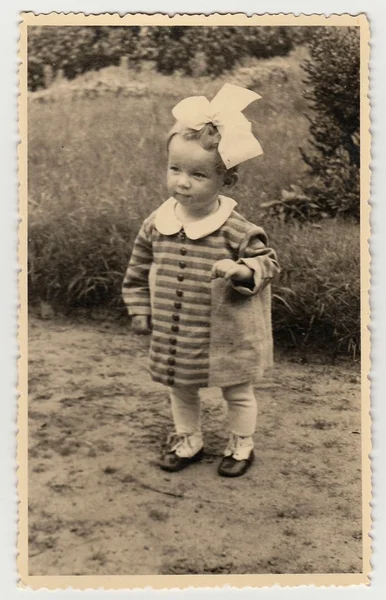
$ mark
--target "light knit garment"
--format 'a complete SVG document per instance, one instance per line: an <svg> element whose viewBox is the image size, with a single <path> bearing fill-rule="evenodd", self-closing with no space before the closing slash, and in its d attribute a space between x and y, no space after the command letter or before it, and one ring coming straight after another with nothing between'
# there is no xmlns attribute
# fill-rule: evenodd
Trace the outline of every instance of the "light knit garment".
<svg viewBox="0 0 386 600"><path fill-rule="evenodd" d="M131 315L152 315L152 336L150 350L150 370L154 380L170 386L224 386L260 379L266 367L272 364L271 304L269 282L279 270L275 253L267 244L267 237L263 230L250 222L235 211L235 200L221 195L217 212L199 221L183 226L175 214L176 199L170 198L145 220L135 241L129 265L123 283L123 298ZM222 259L230 259L247 265L255 275L249 284L211 279L211 270L214 263ZM150 269L153 286L149 284Z"/></svg>

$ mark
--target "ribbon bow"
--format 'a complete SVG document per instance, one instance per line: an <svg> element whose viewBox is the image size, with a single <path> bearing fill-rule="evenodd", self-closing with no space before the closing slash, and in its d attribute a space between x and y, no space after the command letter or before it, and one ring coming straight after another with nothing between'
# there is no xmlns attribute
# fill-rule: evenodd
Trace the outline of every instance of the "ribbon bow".
<svg viewBox="0 0 386 600"><path fill-rule="evenodd" d="M205 124L212 123L219 131L221 138L218 148L219 153L227 169L232 167L251 158L261 155L263 151L259 143L251 131L251 124L241 112L247 106L252 102L261 98L257 93L233 84L226 83L210 103L205 96L188 97L180 102L173 108L172 113L178 122L192 129L199 130L203 128Z"/></svg>

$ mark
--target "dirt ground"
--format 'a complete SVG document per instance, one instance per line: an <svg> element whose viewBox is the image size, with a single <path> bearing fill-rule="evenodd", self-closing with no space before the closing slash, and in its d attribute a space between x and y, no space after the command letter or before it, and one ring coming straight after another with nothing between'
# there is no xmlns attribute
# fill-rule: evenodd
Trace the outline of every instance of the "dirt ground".
<svg viewBox="0 0 386 600"><path fill-rule="evenodd" d="M84 575L330 573L362 572L360 389L359 369L351 365L303 364L280 357L273 373L257 391L259 410L255 463L244 477L228 481L215 473L227 436L225 405L217 390L206 390L203 397L206 456L203 461L178 474L167 474L159 469L156 462L172 423L165 388L152 382L147 372L147 338L136 338L122 325L97 322L82 323L56 319L45 321L31 316L29 328L29 575Z"/></svg>

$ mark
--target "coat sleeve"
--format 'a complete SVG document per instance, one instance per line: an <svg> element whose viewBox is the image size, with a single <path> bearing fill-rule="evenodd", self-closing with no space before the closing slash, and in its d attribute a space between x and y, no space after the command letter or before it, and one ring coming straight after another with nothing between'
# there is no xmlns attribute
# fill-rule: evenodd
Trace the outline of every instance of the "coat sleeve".
<svg viewBox="0 0 386 600"><path fill-rule="evenodd" d="M151 315L150 287L149 282L149 274L151 266L153 262L153 250L152 246L150 218L145 220L134 242L132 253L126 273L124 277L122 291L122 297L130 315Z"/></svg>
<svg viewBox="0 0 386 600"><path fill-rule="evenodd" d="M264 230L254 225L248 232L241 243L238 252L237 264L244 264L252 270L254 279L247 283L233 282L232 287L243 295L254 295L261 291L280 271L275 251L268 246L268 240Z"/></svg>

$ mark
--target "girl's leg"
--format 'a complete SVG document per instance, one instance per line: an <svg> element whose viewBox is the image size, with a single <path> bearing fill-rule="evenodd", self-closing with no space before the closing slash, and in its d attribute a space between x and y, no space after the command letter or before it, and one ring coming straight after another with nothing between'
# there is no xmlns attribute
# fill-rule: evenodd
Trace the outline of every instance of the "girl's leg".
<svg viewBox="0 0 386 600"><path fill-rule="evenodd" d="M200 412L200 406L199 389L196 387L188 387L184 388L176 387L170 390L171 409L175 428L177 435L189 435L196 434L201 432Z"/></svg>
<svg viewBox="0 0 386 600"><path fill-rule="evenodd" d="M197 387L185 388L177 388L171 388L170 394L172 414L176 433L171 438L168 450L162 457L160 466L165 470L173 472L181 470L193 462L200 459L202 455L203 442L201 430L200 415L200 404L199 391Z"/></svg>
<svg viewBox="0 0 386 600"><path fill-rule="evenodd" d="M220 475L235 477L244 474L252 462L254 457L253 452L253 436L256 427L257 413L257 404L252 384L249 382L223 388L223 395L228 405L228 416L231 433L230 439L219 467L218 471Z"/></svg>
<svg viewBox="0 0 386 600"><path fill-rule="evenodd" d="M257 413L257 404L252 384L249 382L244 383L228 387L222 389L223 395L228 404L228 417L231 433L237 436L244 437L252 437L256 429Z"/></svg>

